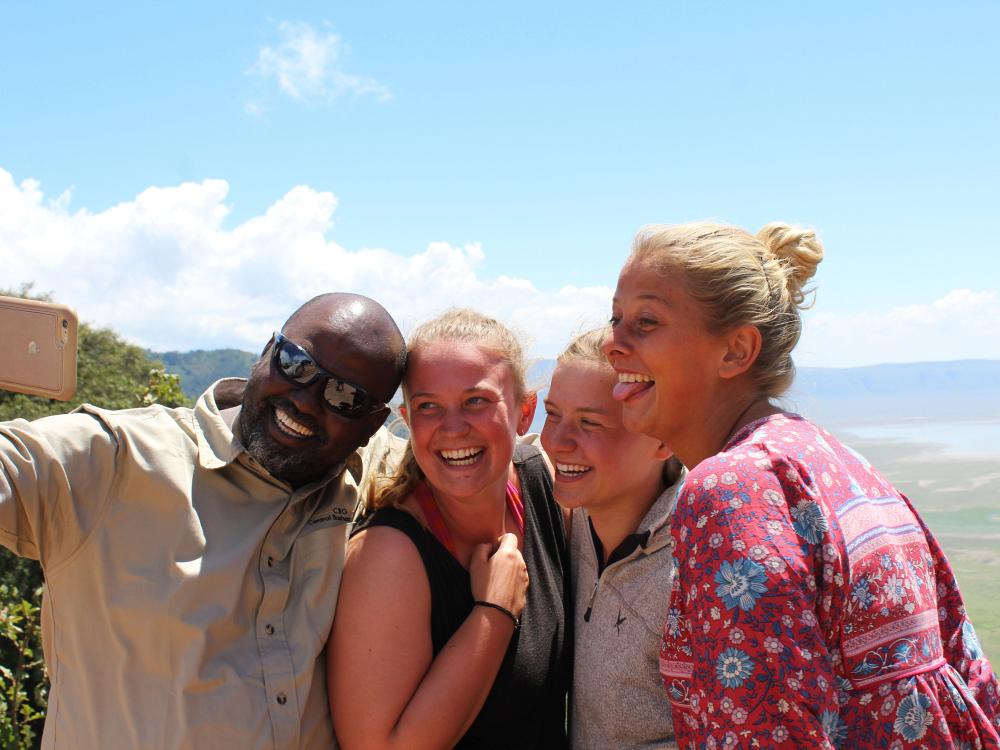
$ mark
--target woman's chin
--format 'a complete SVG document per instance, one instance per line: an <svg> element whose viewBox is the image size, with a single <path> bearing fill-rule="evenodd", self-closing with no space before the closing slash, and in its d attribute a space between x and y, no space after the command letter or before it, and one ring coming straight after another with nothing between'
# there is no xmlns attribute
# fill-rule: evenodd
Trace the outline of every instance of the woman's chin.
<svg viewBox="0 0 1000 750"><path fill-rule="evenodd" d="M654 436L650 432L654 427L654 419L650 409L637 406L630 405L626 403L623 407L622 412L622 418L623 426L630 432L638 434Z"/></svg>

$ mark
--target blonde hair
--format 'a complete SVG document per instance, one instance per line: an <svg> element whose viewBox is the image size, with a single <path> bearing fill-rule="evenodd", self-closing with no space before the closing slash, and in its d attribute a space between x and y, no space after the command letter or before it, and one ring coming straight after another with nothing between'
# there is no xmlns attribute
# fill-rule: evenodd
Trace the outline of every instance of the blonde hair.
<svg viewBox="0 0 1000 750"><path fill-rule="evenodd" d="M557 364L563 364L573 362L584 362L603 365L612 368L603 351L602 346L605 339L610 333L610 326L606 325L580 334L573 338L563 351L557 358Z"/></svg>
<svg viewBox="0 0 1000 750"><path fill-rule="evenodd" d="M709 223L693 223L676 226L648 225L640 229L634 240L628 263L647 263L664 275L674 276L702 310L709 331L720 333L742 325L753 325L761 332L761 350L749 372L760 394L767 397L778 397L792 384L795 370L791 354L801 335L800 310L810 306L806 299L813 291L806 288L824 254L823 247L813 231L775 222L767 225L754 236L739 228Z"/></svg>
<svg viewBox="0 0 1000 750"><path fill-rule="evenodd" d="M611 329L609 324L578 335L571 340L564 350L557 358L557 366L566 364L579 363L594 365L606 369L607 374L613 376L615 372L603 351L603 343L610 333ZM683 466L677 456L672 456L664 462L662 475L666 486L674 484L680 476Z"/></svg>
<svg viewBox="0 0 1000 750"><path fill-rule="evenodd" d="M508 366L513 381L515 397L520 402L531 394L527 386L526 363L523 346L517 336L503 323L472 309L461 308L450 310L416 328L407 342L408 360L413 363L415 354L430 344L443 341L477 346L496 355ZM425 477L414 457L409 440L394 477L382 478L370 504L375 508L390 506L399 506ZM404 400L407 396L407 385L405 375L403 384Z"/></svg>

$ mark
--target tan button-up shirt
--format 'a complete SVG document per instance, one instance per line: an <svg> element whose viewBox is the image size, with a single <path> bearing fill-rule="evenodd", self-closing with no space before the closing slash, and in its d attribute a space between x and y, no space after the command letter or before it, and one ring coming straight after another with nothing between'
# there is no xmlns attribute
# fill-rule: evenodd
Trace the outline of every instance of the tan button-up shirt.
<svg viewBox="0 0 1000 750"><path fill-rule="evenodd" d="M270 476L243 449L214 403L212 387L192 409L155 407L112 412L88 406L70 415L0 423L0 542L18 554L41 560L48 584L42 612L45 654L52 685L42 747L46 750L111 750L195 748L247 750L334 748L322 654L334 614L347 539L366 483L398 458L402 442L382 430L323 480L296 490Z"/></svg>

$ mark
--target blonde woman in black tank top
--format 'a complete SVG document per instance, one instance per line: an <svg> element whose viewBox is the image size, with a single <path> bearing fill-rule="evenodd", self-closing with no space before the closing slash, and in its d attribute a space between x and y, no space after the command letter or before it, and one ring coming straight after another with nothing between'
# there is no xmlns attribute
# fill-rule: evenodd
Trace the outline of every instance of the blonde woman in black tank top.
<svg viewBox="0 0 1000 750"><path fill-rule="evenodd" d="M341 748L565 748L565 696L569 669L565 588L568 577L564 522L553 501L551 480L538 449L514 446L534 414L535 397L525 386L522 348L505 326L472 311L453 311L417 329L409 343L409 363L404 386L404 414L412 435L399 475L375 498L376 511L364 521L349 546L335 623L328 648L329 688L335 729Z"/></svg>

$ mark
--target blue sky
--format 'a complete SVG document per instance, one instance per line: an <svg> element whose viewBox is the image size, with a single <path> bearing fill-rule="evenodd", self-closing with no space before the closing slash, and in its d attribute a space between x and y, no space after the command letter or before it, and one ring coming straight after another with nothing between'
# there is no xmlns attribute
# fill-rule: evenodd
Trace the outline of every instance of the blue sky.
<svg viewBox="0 0 1000 750"><path fill-rule="evenodd" d="M996 50L1000 8L996 3L931 4L671 3L341 4L209 4L4 4L0 13L0 287L31 281L77 307L82 318L113 327L154 349L235 346L251 349L299 302L315 291L347 287L382 300L407 328L450 304L477 304L527 330L540 354L551 356L573 329L601 320L632 233L643 223L715 218L754 229L777 218L816 227L828 248L799 358L803 364L833 365L1000 356L1000 244L995 229L1000 201L1000 61Z"/></svg>

